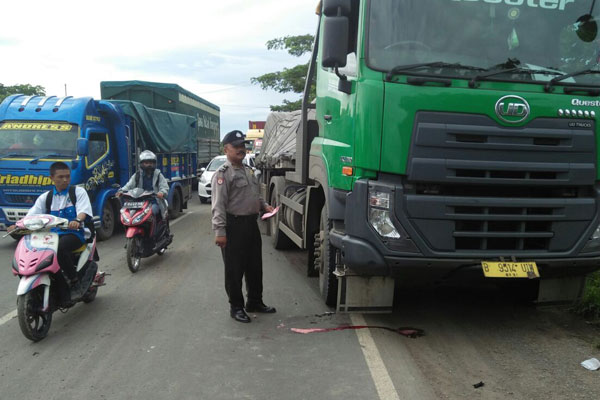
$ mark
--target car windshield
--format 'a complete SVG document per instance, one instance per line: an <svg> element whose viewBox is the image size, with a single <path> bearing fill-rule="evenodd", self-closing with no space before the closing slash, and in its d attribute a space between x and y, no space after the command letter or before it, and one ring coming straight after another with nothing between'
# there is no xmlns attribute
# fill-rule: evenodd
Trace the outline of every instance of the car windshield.
<svg viewBox="0 0 600 400"><path fill-rule="evenodd" d="M52 122L26 121L4 121L0 123L0 155L7 156L14 154L25 157L42 157L50 155L57 157L74 158L76 155L76 143L78 136L78 126L73 124Z"/></svg>
<svg viewBox="0 0 600 400"><path fill-rule="evenodd" d="M388 72L395 68L401 71L401 66L435 62L478 67L488 70L500 69L510 60L518 60L519 69L496 75L493 79L532 81L547 81L557 76L585 69L596 69L600 60L600 38L596 38L595 29L585 31L579 21L586 16L593 19L592 0L371 0L369 4L368 43L366 54L368 64L371 68ZM419 73L453 77L471 77L482 72L472 69L460 68L448 65L411 69L412 74ZM592 85L600 85L600 74L583 74L564 81Z"/></svg>
<svg viewBox="0 0 600 400"><path fill-rule="evenodd" d="M225 163L226 159L227 158L216 158L212 160L207 167L207 171L215 171Z"/></svg>

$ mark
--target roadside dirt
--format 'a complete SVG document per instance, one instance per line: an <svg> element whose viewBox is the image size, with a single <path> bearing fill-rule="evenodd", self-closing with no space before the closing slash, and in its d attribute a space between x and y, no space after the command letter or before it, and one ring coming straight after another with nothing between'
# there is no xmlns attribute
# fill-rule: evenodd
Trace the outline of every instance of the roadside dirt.
<svg viewBox="0 0 600 400"><path fill-rule="evenodd" d="M414 384L421 384L435 394L436 399L600 399L600 371L587 371L579 363L592 357L600 358L600 328L571 313L566 306L536 306L510 301L510 292L445 288L401 293L397 298L396 312L389 316L368 316L369 324L385 324L393 326L412 326L426 330L426 336L415 340L402 340L381 332L373 333L380 351L399 393L407 382L402 376L394 376L394 370L402 371L401 363L407 363L386 350L398 346L404 346L404 354L418 371L411 373L417 377ZM483 382L483 387L473 388L478 382Z"/></svg>

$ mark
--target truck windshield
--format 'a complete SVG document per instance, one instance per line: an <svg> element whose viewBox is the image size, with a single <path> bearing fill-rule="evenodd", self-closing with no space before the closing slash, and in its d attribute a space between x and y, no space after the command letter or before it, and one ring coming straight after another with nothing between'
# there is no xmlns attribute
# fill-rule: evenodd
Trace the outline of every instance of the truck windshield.
<svg viewBox="0 0 600 400"><path fill-rule="evenodd" d="M554 77L586 69L600 69L600 36L582 34L579 20L586 15L594 21L592 0L370 0L366 56L369 67L382 71L402 70L401 66L436 62L477 67L490 71L501 70L508 60L518 60L520 68L493 75L493 79L528 81L548 81ZM454 68L450 65L446 67L425 67L411 70L410 74L422 74L469 78L482 72L472 68ZM589 85L600 85L600 74L583 74L563 81Z"/></svg>
<svg viewBox="0 0 600 400"><path fill-rule="evenodd" d="M76 154L76 143L78 136L78 126L73 124L61 122L17 121L4 121L0 123L0 155L6 155L17 154L21 157L43 157L50 154L54 157L64 156L66 158L74 158Z"/></svg>

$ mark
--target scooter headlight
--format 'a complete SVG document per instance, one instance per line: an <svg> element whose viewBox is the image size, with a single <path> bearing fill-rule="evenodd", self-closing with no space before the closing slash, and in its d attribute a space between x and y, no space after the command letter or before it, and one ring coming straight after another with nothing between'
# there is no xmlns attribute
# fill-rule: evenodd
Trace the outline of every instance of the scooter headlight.
<svg viewBox="0 0 600 400"><path fill-rule="evenodd" d="M142 213L133 219L133 224L137 224L141 222L146 216L152 212L151 207L150 207L143 209Z"/></svg>
<svg viewBox="0 0 600 400"><path fill-rule="evenodd" d="M12 271L14 275L18 275L19 274L18 263L17 259L14 257L13 256L12 267Z"/></svg>
<svg viewBox="0 0 600 400"><path fill-rule="evenodd" d="M52 254L47 257L41 262L40 262L36 268L36 272L39 271L40 271L46 268L52 264L54 260L54 255Z"/></svg>
<svg viewBox="0 0 600 400"><path fill-rule="evenodd" d="M121 208L120 213L122 221L126 224L130 224L131 220L131 218L127 216L127 214L125 210Z"/></svg>

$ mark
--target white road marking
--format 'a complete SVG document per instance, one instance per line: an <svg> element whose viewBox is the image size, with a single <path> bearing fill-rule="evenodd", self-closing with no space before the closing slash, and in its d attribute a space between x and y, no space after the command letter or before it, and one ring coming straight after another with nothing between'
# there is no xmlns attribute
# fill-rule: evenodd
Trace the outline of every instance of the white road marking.
<svg viewBox="0 0 600 400"><path fill-rule="evenodd" d="M17 316L17 310L15 309L4 316L0 318L0 326L4 324Z"/></svg>
<svg viewBox="0 0 600 400"><path fill-rule="evenodd" d="M17 310L15 309L4 316L0 318L0 326L4 324L17 316ZM194 212L187 212L178 218L177 220L170 224L172 226L192 214Z"/></svg>
<svg viewBox="0 0 600 400"><path fill-rule="evenodd" d="M373 380L380 400L400 400L392 381L369 329L357 329L355 331L362 349L363 355L370 371ZM367 325L365 320L362 314L350 314L353 325Z"/></svg>
<svg viewBox="0 0 600 400"><path fill-rule="evenodd" d="M176 224L188 216L194 213L192 212L187 212L181 216L176 220L174 222L170 223L170 226L172 226Z"/></svg>

